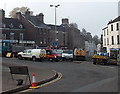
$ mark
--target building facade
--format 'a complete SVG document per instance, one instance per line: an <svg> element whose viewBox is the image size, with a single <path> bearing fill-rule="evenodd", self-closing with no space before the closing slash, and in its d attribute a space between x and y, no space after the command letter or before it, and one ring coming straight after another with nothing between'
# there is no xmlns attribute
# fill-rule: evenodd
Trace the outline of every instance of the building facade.
<svg viewBox="0 0 120 94"><path fill-rule="evenodd" d="M64 27L60 25L57 25L56 28L57 31L55 31L55 25L49 25L51 24L47 25L51 28L50 31L50 33L49 38L51 47L53 44L54 47L58 46L59 47L63 47L67 46L67 33ZM56 39L57 39L57 40L56 41Z"/></svg>
<svg viewBox="0 0 120 94"><path fill-rule="evenodd" d="M14 18L5 18L5 11L4 10L0 10L0 15L1 13L0 18L1 21L0 26L0 30L1 34L0 35L1 35L0 39L7 40L22 41L26 38L24 37L25 33L25 27L24 26L18 19Z"/></svg>
<svg viewBox="0 0 120 94"><path fill-rule="evenodd" d="M21 12L17 12L16 14L16 18L6 18L5 16L5 12L4 10L0 10L0 18L2 23L0 23L0 30L2 37L1 35L1 39L8 40L26 41L36 42L35 43L36 47L47 47L51 46L58 47L67 47L69 49L74 49L75 47L80 48L86 49L85 48L85 41L84 37L80 34L80 30L76 28L70 26L69 21L67 18L62 19L62 24L60 25L56 25L56 30L58 31L55 31L55 25L51 25L47 24L44 23L44 15L41 13L35 16L36 15L30 15L30 12L28 11L25 12L25 14L21 14ZM56 40L56 38L57 39L57 43ZM57 35L57 38L56 37Z"/></svg>
<svg viewBox="0 0 120 94"><path fill-rule="evenodd" d="M26 29L25 34L25 40L31 40L35 41L36 46L39 47L37 46L41 47L45 47L49 45L49 35L50 27L47 26L44 22L44 16L41 12L39 15L33 16L35 15L30 15L30 12L28 11L26 11L25 14L21 14L20 12L16 13L17 18L22 24L23 22L24 27L25 25L25 31Z"/></svg>
<svg viewBox="0 0 120 94"><path fill-rule="evenodd" d="M110 49L116 48L114 49L120 49L120 16L118 16L118 17L110 21L107 25L107 27L103 28L102 31L102 36L103 40L102 38L103 42L103 47L106 47L107 52L110 54Z"/></svg>
<svg viewBox="0 0 120 94"><path fill-rule="evenodd" d="M85 39L81 34L79 29L72 27L69 23L69 19L65 18L63 19L62 20L62 24L60 25L64 27L66 32L67 42L68 49L73 49L77 47L78 48L86 49L85 48Z"/></svg>

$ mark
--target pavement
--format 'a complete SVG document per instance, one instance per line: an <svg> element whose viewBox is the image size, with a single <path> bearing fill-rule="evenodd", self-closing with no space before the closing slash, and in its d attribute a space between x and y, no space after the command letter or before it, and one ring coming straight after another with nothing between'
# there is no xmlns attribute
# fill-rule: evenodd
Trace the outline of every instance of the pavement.
<svg viewBox="0 0 120 94"><path fill-rule="evenodd" d="M2 94L7 94L5 93L10 94L16 93L18 92L29 88L31 85L29 82L29 80L25 81L27 80L25 80L26 76L24 75L13 75L14 79L15 79L17 80L12 80L11 77L11 75L9 71L9 66L3 66L2 69ZM40 85L53 80L54 79L58 77L57 71L56 73L54 70L50 70L43 68L39 67L41 68L39 68L28 66L30 77L32 83L33 76L32 78L32 73L34 72L36 74L35 79L38 85ZM23 84L21 85L17 85L18 82L17 79L23 79ZM26 83L24 82L26 81Z"/></svg>

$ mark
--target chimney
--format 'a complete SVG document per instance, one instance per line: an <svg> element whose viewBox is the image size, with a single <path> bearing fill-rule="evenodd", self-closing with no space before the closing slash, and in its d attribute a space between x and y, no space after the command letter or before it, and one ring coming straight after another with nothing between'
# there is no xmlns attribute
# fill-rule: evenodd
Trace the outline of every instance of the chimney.
<svg viewBox="0 0 120 94"><path fill-rule="evenodd" d="M30 11L28 9L25 13L25 16L28 20L30 16Z"/></svg>
<svg viewBox="0 0 120 94"><path fill-rule="evenodd" d="M37 19L43 23L44 23L44 17L43 13L39 13L41 14L37 15Z"/></svg>
<svg viewBox="0 0 120 94"><path fill-rule="evenodd" d="M21 12L17 12L16 15L17 19L20 20L21 20L21 15L22 17Z"/></svg>
<svg viewBox="0 0 120 94"><path fill-rule="evenodd" d="M0 9L0 19L6 18L5 17L5 11L2 9Z"/></svg>
<svg viewBox="0 0 120 94"><path fill-rule="evenodd" d="M69 19L67 18L63 18L62 20L62 24L69 24Z"/></svg>

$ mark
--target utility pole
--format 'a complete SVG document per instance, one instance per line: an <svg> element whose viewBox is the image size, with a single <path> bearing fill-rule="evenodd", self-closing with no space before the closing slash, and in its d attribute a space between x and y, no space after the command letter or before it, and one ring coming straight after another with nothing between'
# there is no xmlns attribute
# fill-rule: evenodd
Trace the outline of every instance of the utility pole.
<svg viewBox="0 0 120 94"><path fill-rule="evenodd" d="M55 32L56 34L55 39L56 45L57 43L56 47L57 49L58 43L58 36L57 25L56 27L57 21L56 12L56 8L57 8L61 5L57 4L59 5L50 5L50 7L54 7L55 9Z"/></svg>

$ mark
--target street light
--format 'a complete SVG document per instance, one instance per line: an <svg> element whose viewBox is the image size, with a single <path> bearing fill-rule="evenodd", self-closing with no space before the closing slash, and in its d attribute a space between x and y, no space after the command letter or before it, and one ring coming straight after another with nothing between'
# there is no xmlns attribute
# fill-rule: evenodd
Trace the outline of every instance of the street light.
<svg viewBox="0 0 120 94"><path fill-rule="evenodd" d="M56 8L60 6L59 4L57 5L50 5L50 7L54 7L55 9L55 27L56 37L56 41L58 44L58 35L57 37L58 32L56 26Z"/></svg>

